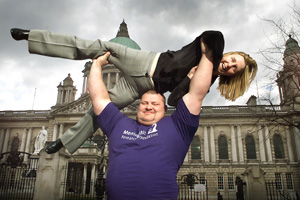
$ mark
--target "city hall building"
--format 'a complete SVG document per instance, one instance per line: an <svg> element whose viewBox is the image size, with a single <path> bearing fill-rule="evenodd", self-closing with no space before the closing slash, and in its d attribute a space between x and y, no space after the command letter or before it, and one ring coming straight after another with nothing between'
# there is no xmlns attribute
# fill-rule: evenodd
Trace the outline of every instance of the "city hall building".
<svg viewBox="0 0 300 200"><path fill-rule="evenodd" d="M179 189L178 199L216 199L220 198L227 199L271 199L271 197L300 199L300 91L299 87L300 79L300 49L297 41L290 37L286 43L286 48L283 56L284 64L282 71L276 76L281 101L280 105L258 105L256 96L251 96L245 105L235 106L203 106L198 129L182 166L177 176ZM109 164L107 147L109 143L99 128L73 155L63 148L55 154L47 154L44 147L51 142L56 140L68 129L77 123L89 109L91 104L87 90L87 83L91 62L87 62L83 68L83 84L82 95L75 100L76 89L70 74L58 86L57 102L53 102L53 106L47 110L0 111L0 152L1 156L0 187L0 199L20 199L24 197L31 199L66 199L70 197L106 197L103 193L105 174ZM124 20L120 26L117 36L109 41L136 49L140 49L139 45L129 37L127 26ZM103 79L108 89L114 87L115 83L122 77L122 73L112 65L103 66ZM136 117L138 101L120 111L132 118ZM171 114L175 108L169 107L167 115Z"/></svg>

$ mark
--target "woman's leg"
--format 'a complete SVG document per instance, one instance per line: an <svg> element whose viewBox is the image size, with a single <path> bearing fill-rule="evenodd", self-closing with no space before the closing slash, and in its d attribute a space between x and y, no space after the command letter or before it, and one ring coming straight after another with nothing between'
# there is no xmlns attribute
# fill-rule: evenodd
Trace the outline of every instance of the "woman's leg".
<svg viewBox="0 0 300 200"><path fill-rule="evenodd" d="M80 121L65 132L60 139L61 139L62 143L72 155L78 148L80 148L83 143L98 130L99 126L96 120L94 113L93 108L90 108L89 110ZM111 99L118 108L121 109L128 105L132 103L139 98L139 93L136 92L137 90L133 80L129 77L121 77L115 86L115 87L108 91ZM128 80L132 81L132 85L128 83ZM145 84L147 86L147 80Z"/></svg>
<svg viewBox="0 0 300 200"><path fill-rule="evenodd" d="M131 77L121 77L113 89L108 90L109 95L112 101L120 109L121 109L132 103L137 99L140 98L141 94L137 92L138 88L144 92L150 89L154 89L149 78L140 78L136 79ZM72 155L91 135L92 135L96 132L99 127L96 120L92 107L84 116L79 122L69 129L62 135L61 140L63 144ZM139 85L143 85L142 89Z"/></svg>
<svg viewBox="0 0 300 200"><path fill-rule="evenodd" d="M62 143L71 154L73 154L77 149L81 147L81 146L89 137L95 133L95 132L99 127L99 126L95 120L94 122L95 117L94 116L94 112L92 108L92 106L87 113L81 118L79 122L70 128L64 133L60 139Z"/></svg>
<svg viewBox="0 0 300 200"><path fill-rule="evenodd" d="M90 108L89 110L80 121L65 132L60 139L68 151L72 154L79 148L80 148L83 143L98 130L99 126L96 120L94 113L93 108ZM119 109L121 109L133 102L139 98L139 94L136 92L136 88L132 88L132 86L127 82L123 76L117 83L115 87L108 91L111 99Z"/></svg>
<svg viewBox="0 0 300 200"><path fill-rule="evenodd" d="M152 52L143 50L138 50L126 47L126 46L111 42L107 42L99 40L100 39L94 41L82 39L75 36L64 35L48 31L38 30L31 30L29 34L28 43L30 53L42 55L76 60L94 59L110 50L111 54L109 58L109 62L113 64L121 71L125 74L129 76L143 76L148 73L148 74L154 59L157 53Z"/></svg>
<svg viewBox="0 0 300 200"><path fill-rule="evenodd" d="M112 101L116 104L118 108L122 108L128 105L138 98L140 93L145 89L145 87L141 79L150 79L147 75L149 72L156 53L128 48L125 46L109 42L103 42L99 40L94 41L84 40L74 36L68 36L50 32L49 31L31 30L28 38L29 50L30 53L76 60L89 59L95 58L110 50L111 54L109 61L122 71L124 74L131 75L125 78L121 78L113 89L109 91L110 96ZM79 122L64 133L61 139L63 145L67 148L70 153L74 153L99 127L93 118L93 110L91 109ZM138 87L133 79L139 79L137 80ZM143 90L138 92L138 89Z"/></svg>

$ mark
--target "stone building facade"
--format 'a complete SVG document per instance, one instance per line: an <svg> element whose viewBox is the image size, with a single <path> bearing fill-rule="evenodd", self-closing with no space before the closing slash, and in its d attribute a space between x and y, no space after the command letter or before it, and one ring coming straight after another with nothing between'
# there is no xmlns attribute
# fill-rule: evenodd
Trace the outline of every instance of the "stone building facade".
<svg viewBox="0 0 300 200"><path fill-rule="evenodd" d="M285 63L284 68L278 75L277 80L280 89L281 105L257 105L256 96L251 96L245 105L237 106L203 106L199 123L199 127L181 168L178 174L178 178L188 174L195 175L199 181L206 180L207 195L209 199L217 199L217 193L223 196L223 199L236 199L238 188L237 182L240 177L242 181L243 195L245 199L267 199L266 182L275 181L279 190L285 195L295 197L296 193L300 194L300 134L299 127L300 117L299 84L300 80L299 76L300 68L299 60L300 54L298 43L290 37L287 42L284 58ZM29 153L24 155L23 163L30 164L29 155L40 157L39 166L37 173L37 180L36 195L41 195L43 178L51 179L53 183L60 184L63 180L53 177L53 173L63 174L63 169L67 170L65 178L73 190L87 191L87 185L71 186L77 180L85 181L89 180L96 181L99 171L105 173L108 162L107 153L107 148L100 148L108 145L100 129L72 155L65 151L59 153L61 159L56 155L48 155L43 151L34 155L36 138L42 127L46 127L48 143L57 139L69 128L78 122L87 111L91 105L87 90L87 83L91 62L87 62L83 71L83 87L81 97L75 101L75 94L77 90L73 85L73 81L70 75L58 87L57 103L49 110L0 111L0 151L2 164L7 161L8 156L7 152L17 151ZM129 36L126 23L122 21L118 34L111 41L126 45L136 49L141 49ZM111 89L122 75L118 69L111 65L103 67L103 77L107 87ZM121 110L128 116L134 118L137 110L137 102ZM175 108L170 107L166 115L170 115ZM47 163L54 172L47 171ZM89 193L94 193L94 189L90 189ZM59 191L57 195L63 195Z"/></svg>

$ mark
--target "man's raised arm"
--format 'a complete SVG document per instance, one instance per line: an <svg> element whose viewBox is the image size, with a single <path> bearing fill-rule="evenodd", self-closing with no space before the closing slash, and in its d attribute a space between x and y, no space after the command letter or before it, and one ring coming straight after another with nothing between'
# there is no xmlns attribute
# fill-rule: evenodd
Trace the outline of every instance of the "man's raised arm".
<svg viewBox="0 0 300 200"><path fill-rule="evenodd" d="M184 101L191 114L197 115L199 114L201 110L202 102L208 91L210 87L211 83L213 69L212 56L211 50L205 48L205 46L201 41L202 52L202 56L197 69L191 80L189 88L189 92L183 97L183 101Z"/></svg>
<svg viewBox="0 0 300 200"><path fill-rule="evenodd" d="M107 60L110 55L110 53L108 52L102 56L98 57L98 58L93 60L93 64L92 64L88 81L88 89L91 100L93 107L95 115L99 115L103 110L111 101L107 90L104 84L102 77L102 66L109 64Z"/></svg>

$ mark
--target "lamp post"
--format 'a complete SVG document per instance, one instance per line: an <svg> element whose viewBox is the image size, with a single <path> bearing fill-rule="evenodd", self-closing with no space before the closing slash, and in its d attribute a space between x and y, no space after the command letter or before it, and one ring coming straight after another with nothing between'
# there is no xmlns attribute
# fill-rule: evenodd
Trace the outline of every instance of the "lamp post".
<svg viewBox="0 0 300 200"><path fill-rule="evenodd" d="M104 174L101 170L100 172L99 170L98 175L95 185L96 196L96 200L103 200L105 196L105 181Z"/></svg>
<svg viewBox="0 0 300 200"><path fill-rule="evenodd" d="M99 169L97 178L95 183L96 199L97 200L103 200L105 196L105 174L103 171L103 164L102 167ZM102 157L100 163L100 164L104 163L104 156L105 146L108 141L105 135L98 135L94 137L94 141L97 145L101 152Z"/></svg>

